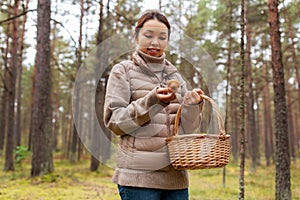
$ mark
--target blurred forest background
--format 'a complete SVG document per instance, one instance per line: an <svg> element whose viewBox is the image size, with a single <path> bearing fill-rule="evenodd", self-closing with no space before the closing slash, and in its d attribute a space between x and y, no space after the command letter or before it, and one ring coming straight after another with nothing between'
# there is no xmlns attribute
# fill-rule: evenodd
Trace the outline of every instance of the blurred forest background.
<svg viewBox="0 0 300 200"><path fill-rule="evenodd" d="M79 138L73 122L72 105L72 97L77 71L91 50L114 34L127 34L131 41L135 23L142 12L148 9L147 3L165 13L174 29L180 30L195 41L199 41L198 45L205 49L215 62L226 83L226 95L221 98L226 98L226 116L225 125L227 132L231 134L231 151L233 164L239 162L241 144L245 146L245 155L250 164L251 171L255 172L259 166L274 166L279 162L287 164L285 169L289 171L289 160L296 162L300 157L300 81L299 70L300 58L299 54L300 22L300 0L279 1L278 6L280 28L281 56L279 63L282 63L284 75L284 91L274 90L274 86L280 82L273 77L275 69L272 64L272 46L274 42L270 33L270 1L256 0L244 0L242 5L240 0L222 0L158 1L153 6L153 2L140 0L57 0L49 2L41 0L32 2L28 0L2 0L0 12L0 78L0 152L4 171L14 171L16 164L24 159L26 153L30 151L31 168L29 173L32 177L54 172L53 158L58 155L62 159L75 163L85 158L90 157L90 170L95 171L99 169L100 162L88 153ZM200 87L201 81L194 79L200 75L198 70L184 59L184 55L180 55L180 46L184 46L184 41L179 41L178 52L167 52L167 57L189 81L193 87ZM276 110L281 109L275 106L277 95L283 96L286 103L286 121L288 129L275 137L280 119L276 118ZM108 69L99 80L96 96L98 111L98 119L102 119L101 112L107 78L109 74ZM287 162L282 162L274 157L280 137L286 137L287 145L278 152L288 155ZM241 63L241 27L245 27L244 32L244 61ZM244 95L245 115L240 116L241 102L241 95ZM241 21L241 10L245 12ZM113 47L107 51L114 51Z"/></svg>

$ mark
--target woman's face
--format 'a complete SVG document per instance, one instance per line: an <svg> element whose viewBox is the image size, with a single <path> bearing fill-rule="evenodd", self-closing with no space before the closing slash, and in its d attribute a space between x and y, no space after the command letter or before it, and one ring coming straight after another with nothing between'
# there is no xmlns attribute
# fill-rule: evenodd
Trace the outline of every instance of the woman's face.
<svg viewBox="0 0 300 200"><path fill-rule="evenodd" d="M157 20L153 19L146 22L145 22L143 26L139 32L139 34L136 39L137 41L138 46L140 50L149 55L157 57L161 56L164 52L168 44L168 30L167 26L163 23Z"/></svg>

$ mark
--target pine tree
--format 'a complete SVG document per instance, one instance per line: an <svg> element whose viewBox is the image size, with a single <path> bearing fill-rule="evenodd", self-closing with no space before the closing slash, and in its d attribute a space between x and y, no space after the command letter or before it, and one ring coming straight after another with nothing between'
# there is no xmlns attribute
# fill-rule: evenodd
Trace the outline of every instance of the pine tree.
<svg viewBox="0 0 300 200"><path fill-rule="evenodd" d="M280 39L279 24L279 15L278 6L279 2L276 0L268 0L268 11L270 31L271 40L272 60L273 79L274 95L275 119L275 129L276 147L275 151L276 183L276 200L287 199L291 199L290 176L290 165L289 142L288 134L287 111L285 96L286 97L285 89L284 72L282 58L281 43Z"/></svg>
<svg viewBox="0 0 300 200"><path fill-rule="evenodd" d="M34 95L32 113L32 129L31 127L32 134L33 150L32 161L31 176L37 176L45 174L53 171L52 148L51 125L52 121L51 104L50 96L51 92L51 82L50 51L50 20L51 10L50 1L46 0L38 0L38 11L37 34L37 50L35 64L36 70L34 86Z"/></svg>

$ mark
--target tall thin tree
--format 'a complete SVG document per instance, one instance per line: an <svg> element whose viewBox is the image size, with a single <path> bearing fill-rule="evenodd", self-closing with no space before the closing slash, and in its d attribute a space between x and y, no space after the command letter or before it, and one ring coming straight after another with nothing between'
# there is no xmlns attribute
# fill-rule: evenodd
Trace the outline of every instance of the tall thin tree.
<svg viewBox="0 0 300 200"><path fill-rule="evenodd" d="M275 120L275 137L276 141L275 156L276 180L276 200L285 199L291 199L290 176L290 162L289 145L287 115L286 96L285 92L284 69L282 59L280 30L279 13L278 9L279 1L277 0L268 0L268 20L270 29L272 60L273 81L274 93Z"/></svg>
<svg viewBox="0 0 300 200"><path fill-rule="evenodd" d="M51 81L50 52L51 52L50 45L50 31L51 1L45 0L38 0L38 5L37 12L38 10L37 29L37 51L35 61L36 72L35 77L35 87L33 103L32 119L32 147L33 151L32 160L31 176L37 176L45 174L53 171L52 149L51 126L52 121L51 118L52 115L51 110L51 99L50 101L51 93Z"/></svg>
<svg viewBox="0 0 300 200"><path fill-rule="evenodd" d="M250 1L249 0L245 0L245 31L247 42L246 41L245 62L245 71L248 73L245 73L247 80L247 113L247 135L250 140L249 148L250 152L251 160L251 170L255 172L258 158L258 142L255 123L254 102L253 82L252 73L251 56L252 34L252 28L250 23L248 19L250 16L248 15L249 13L248 9L250 5L249 6Z"/></svg>
<svg viewBox="0 0 300 200"><path fill-rule="evenodd" d="M274 151L273 146L273 138L272 134L273 130L271 120L271 109L270 111L271 106L269 84L269 80L268 65L266 61L264 59L264 53L262 53L262 71L264 79L262 81L264 86L263 89L263 97L262 95L263 103L263 111L264 119L264 146L266 165L270 167L271 161L271 159ZM262 43L263 46L265 46L266 40L266 36L263 36Z"/></svg>
<svg viewBox="0 0 300 200"><path fill-rule="evenodd" d="M245 52L244 48L245 24L245 19L244 21L245 14L244 10L245 2L244 0L241 0L241 14L240 19L241 19L240 23L241 31L240 55L241 70L240 85L240 181L239 185L240 189L239 195L239 199L244 199L245 188L244 187L244 180L245 160L245 94L244 90L245 80Z"/></svg>
<svg viewBox="0 0 300 200"><path fill-rule="evenodd" d="M7 171L14 170L14 163L13 154L15 139L14 128L15 112L15 103L16 83L16 79L18 60L18 36L19 38L18 29L18 24L19 26L18 18L14 18L13 23L12 39L11 52L11 58L6 81L8 93L7 98L7 107L6 134L6 151L5 156L4 171ZM18 15L19 0L15 0L13 9L14 11L14 16Z"/></svg>
<svg viewBox="0 0 300 200"><path fill-rule="evenodd" d="M83 28L83 21L85 9L84 8L84 0L81 0L80 3L80 11L79 30L79 34L77 52L77 58L76 71L78 71L81 65L82 61L82 46ZM71 162L75 162L76 158L76 148L80 148L80 139L77 132L81 130L77 130L74 122L73 127L72 139L71 150L71 155L70 160ZM75 105L77 110L79 109L79 105L78 103ZM80 89L77 94L79 95L80 93ZM78 150L78 155L79 157L80 153ZM76 116L74 117L78 117L80 116ZM75 97L78 98L80 97Z"/></svg>
<svg viewBox="0 0 300 200"><path fill-rule="evenodd" d="M1 99L2 97L1 106L1 110L0 110L2 114L0 116L0 153L1 155L2 151L4 148L6 136L6 123L7 119L6 115L7 111L6 112L7 103L6 98L8 95L8 87L6 82L8 82L6 80L8 76L8 72L9 66L8 61L9 63L8 54L10 45L11 37L11 23L7 23L5 33L6 36L4 44L5 44L6 48L1 48L1 51L3 63L1 70L3 69L3 74L1 75L5 78L2 79L2 85L3 89L1 95L2 93ZM8 14L8 18L12 17L11 16L11 12L7 12Z"/></svg>
<svg viewBox="0 0 300 200"><path fill-rule="evenodd" d="M288 14L286 6L283 10L283 15L287 26L288 32L288 36L291 42L290 47L292 48L289 48L292 54L293 63L294 71L298 88L297 93L299 98L300 94L300 80L299 63L298 58L296 52L297 52L296 45L296 39L295 32L291 18L293 17L289 17ZM289 129L292 130L298 130L298 128L300 125L300 120L298 116L300 115L300 100L298 100L298 108L297 110L291 109L291 112L295 111L294 125L293 129ZM294 140L290 141L293 146L295 142L297 145L298 140L297 138L297 134L295 134L295 136ZM298 146L296 145L295 145L296 147ZM299 146L300 148L300 145L298 145Z"/></svg>
<svg viewBox="0 0 300 200"><path fill-rule="evenodd" d="M21 124L21 118L22 112L21 108L22 98L22 79L23 65L22 67L23 55L24 44L25 34L25 27L27 19L27 15L24 15L22 22L22 27L20 33L19 57L18 62L17 75L16 84L17 82L16 97L17 106L16 113L15 128L16 142L16 146L20 146L21 144L21 133L22 129ZM29 0L26 0L24 5L24 1L22 2L23 12L26 12L28 9Z"/></svg>
<svg viewBox="0 0 300 200"><path fill-rule="evenodd" d="M228 124L229 112L228 114L229 108L229 88L230 84L231 68L231 64L232 60L231 56L232 52L232 27L233 17L232 4L231 0L229 0L228 3L229 19L228 24L229 28L228 41L228 51L226 65L227 68L226 73L226 97L225 116L226 114L225 123L225 130L228 131L229 123ZM222 184L224 188L226 185L226 167L224 167L223 169L223 173Z"/></svg>
<svg viewBox="0 0 300 200"><path fill-rule="evenodd" d="M100 141L96 141L94 140L96 139L92 140L92 149L94 150L94 154L92 156L91 154L91 159L90 170L92 171L96 171L98 168L100 163L99 160L100 155L99 148L97 148L98 145ZM99 23L97 35L97 44L100 44L103 40L104 37L103 28L104 21L103 16L103 0L100 0L99 19ZM97 105L99 104L100 96L101 95L100 92L101 86L100 88L101 83L99 79L99 81L98 86L96 90L95 99L95 104ZM100 117L99 109L96 109L96 111L98 119L102 120ZM98 124L94 124L95 127ZM93 130L93 134L95 134L94 132ZM98 108L100 107L95 106ZM91 136L94 137L94 136L95 135ZM96 131L96 128L95 129Z"/></svg>

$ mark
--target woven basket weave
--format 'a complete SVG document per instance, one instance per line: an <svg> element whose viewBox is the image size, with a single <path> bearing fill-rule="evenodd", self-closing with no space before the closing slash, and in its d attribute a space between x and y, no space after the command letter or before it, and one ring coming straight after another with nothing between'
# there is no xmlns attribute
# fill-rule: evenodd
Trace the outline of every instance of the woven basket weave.
<svg viewBox="0 0 300 200"><path fill-rule="evenodd" d="M223 122L220 111L218 107L214 101L209 97L205 95L201 95L203 99L211 103L216 112L218 121L219 130L219 134L214 134L196 133L192 134L178 135L179 126L182 107L180 106L176 115L174 127L174 135L166 139L167 144L170 158L172 166L176 169L180 170L185 169L189 170L198 169L217 168L226 166L229 162L230 150L230 135L226 134L224 129Z"/></svg>

